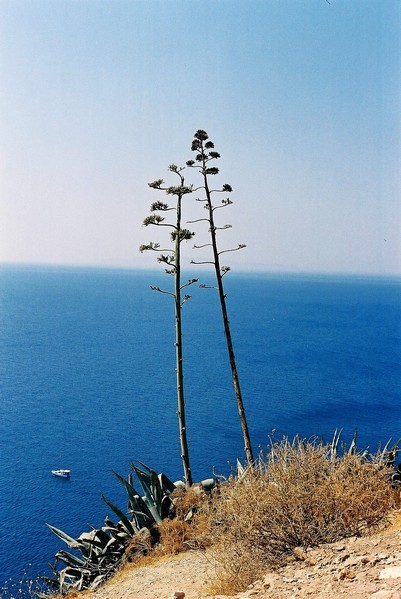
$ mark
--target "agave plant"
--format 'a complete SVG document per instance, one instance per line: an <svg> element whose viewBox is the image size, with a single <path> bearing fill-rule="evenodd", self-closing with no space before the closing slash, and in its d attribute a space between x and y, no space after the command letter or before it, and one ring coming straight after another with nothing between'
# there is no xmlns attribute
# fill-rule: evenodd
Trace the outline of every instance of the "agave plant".
<svg viewBox="0 0 401 599"><path fill-rule="evenodd" d="M72 590L82 590L90 587L95 588L102 582L108 578L120 561L124 551L125 545L124 540L107 534L104 529L95 529L86 533L82 533L76 540L55 527L48 525L53 533L66 543L69 548L81 552L81 557L65 550L59 550L56 554L55 564L50 566L54 578L46 577L41 577L50 589L62 594L67 593ZM60 562L65 566L61 570L56 569Z"/></svg>
<svg viewBox="0 0 401 599"><path fill-rule="evenodd" d="M76 539L59 529L48 524L49 529L73 551L59 550L55 556L55 563L50 566L53 577L45 576L41 577L50 590L63 595L73 590L94 589L109 577L120 563L126 548L131 539L145 530L149 530L151 534L155 534L156 526L163 518L175 516L174 504L171 494L182 482L173 483L165 474L159 474L141 462L139 467L131 463L131 468L136 475L143 491L142 497L133 486L133 478L131 473L126 479L118 474L114 473L126 490L128 498L128 507L125 513L102 495L106 504L119 519L116 523L107 515L103 527L98 529L92 527L91 531L83 533ZM40 594L41 598L49 595ZM64 567L59 569L60 562Z"/></svg>
<svg viewBox="0 0 401 599"><path fill-rule="evenodd" d="M373 456L370 452L369 446L360 452L357 449L357 431L355 431L351 443L347 449L344 443L341 444L342 453L347 453L351 455L358 454L364 459L372 458L379 467L394 467L395 461L399 452L400 439L391 446L392 438L390 438L382 449L379 447L378 451ZM342 433L342 429L336 429L330 444L330 456L331 460L335 460L339 454L339 449Z"/></svg>
<svg viewBox="0 0 401 599"><path fill-rule="evenodd" d="M131 461L131 467L138 479L144 492L144 497L139 499L144 503L155 523L159 523L164 518L174 516L174 505L171 494L181 482L173 483L164 473L158 474L144 464L140 462L142 468L137 467ZM130 508L136 517L136 503L131 503ZM128 492L129 483L124 482Z"/></svg>
<svg viewBox="0 0 401 599"><path fill-rule="evenodd" d="M401 486L401 463L399 463L397 467L391 476L392 487L397 488Z"/></svg>
<svg viewBox="0 0 401 599"><path fill-rule="evenodd" d="M84 532L76 539L59 529L48 524L49 529L73 551L59 550L55 556L55 564L49 564L53 577L45 576L40 577L51 591L63 595L75 590L94 589L110 577L119 565L131 539L146 532L155 543L158 537L157 525L165 518L172 518L176 515L173 492L179 487L186 487L182 481L172 482L164 473L158 474L140 461L138 466L130 464L132 471L136 476L142 489L142 496L133 485L133 473L129 474L126 479L114 471L115 476L124 486L128 499L127 509L123 511L102 495L103 500L118 518L116 523L107 515L103 527L99 529L93 528L88 532ZM210 492L215 483L214 479L208 479L201 482L199 486L204 492ZM49 597L49 594L37 593L38 597ZM60 562L64 567L59 569Z"/></svg>

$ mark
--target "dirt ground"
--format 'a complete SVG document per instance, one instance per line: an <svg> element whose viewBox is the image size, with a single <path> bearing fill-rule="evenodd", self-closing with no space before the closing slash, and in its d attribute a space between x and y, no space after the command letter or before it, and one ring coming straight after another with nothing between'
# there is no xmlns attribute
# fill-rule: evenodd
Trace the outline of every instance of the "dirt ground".
<svg viewBox="0 0 401 599"><path fill-rule="evenodd" d="M345 596L351 599L401 599L401 512L395 519L391 526L384 530L363 538L352 538L306 551L299 551L295 559L288 565L276 573L266 574L264 579L256 582L244 592L234 596L237 599L287 599L306 598L338 599ZM224 598L220 595L207 595L207 587L214 575L214 565L206 552L188 552L176 556L163 558L151 565L130 567L119 574L105 586L89 594L94 599L172 599L176 597L185 597L185 599L202 599L207 597Z"/></svg>

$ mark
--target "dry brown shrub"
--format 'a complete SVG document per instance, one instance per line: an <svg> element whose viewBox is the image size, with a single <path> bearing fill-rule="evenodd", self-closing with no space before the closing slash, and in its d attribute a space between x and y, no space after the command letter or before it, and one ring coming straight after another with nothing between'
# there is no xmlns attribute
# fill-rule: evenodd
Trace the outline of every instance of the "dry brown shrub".
<svg viewBox="0 0 401 599"><path fill-rule="evenodd" d="M159 525L160 541L157 551L160 554L174 554L191 549L204 549L208 544L209 517L208 514L208 504L210 500L207 494L202 491L199 487L194 486L187 491L180 489L174 492L174 502L176 511L176 515L173 520L165 519Z"/></svg>
<svg viewBox="0 0 401 599"><path fill-rule="evenodd" d="M207 507L210 502L210 497L198 486L194 485L188 491L179 487L172 495L175 507L175 515L173 519L166 518L150 530L144 529L132 538L126 549L121 564L120 571L124 571L128 567L142 566L152 564L163 556L172 555L192 549L203 549L210 543L208 534L210 521L209 514Z"/></svg>
<svg viewBox="0 0 401 599"><path fill-rule="evenodd" d="M124 554L121 564L123 568L127 563L136 562L142 558L148 556L153 550L156 540L157 535L155 535L153 530L143 529L131 539L126 548Z"/></svg>
<svg viewBox="0 0 401 599"><path fill-rule="evenodd" d="M217 579L210 590L215 593L224 594L234 593L242 590L268 570L282 565L289 557L296 546L305 548L359 534L368 528L381 523L394 505L394 496L391 492L388 477L388 471L356 455L332 456L328 447L315 440L309 441L295 439L292 443L285 439L271 447L269 454L254 467L247 470L244 475L222 486L210 509L210 534L213 545L213 552L219 567Z"/></svg>
<svg viewBox="0 0 401 599"><path fill-rule="evenodd" d="M169 554L176 554L185 551L189 548L188 544L190 541L190 524L184 521L176 519L172 520L166 519L159 524L160 538L160 543L157 548L157 552L164 555Z"/></svg>

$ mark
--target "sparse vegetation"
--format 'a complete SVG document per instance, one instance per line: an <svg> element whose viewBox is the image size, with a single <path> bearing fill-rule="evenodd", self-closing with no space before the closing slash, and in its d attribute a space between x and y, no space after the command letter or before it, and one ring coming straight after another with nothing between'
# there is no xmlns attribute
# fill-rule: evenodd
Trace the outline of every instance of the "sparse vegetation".
<svg viewBox="0 0 401 599"><path fill-rule="evenodd" d="M316 438L307 440L296 437L292 442L286 438L270 444L268 451L253 464L238 468L236 473L219 483L209 479L187 490L183 484L174 484L164 475L158 475L148 467L131 465L144 491L141 498L132 485L132 478L117 477L124 485L129 499L127 515L107 501L108 506L122 519L115 524L107 517L103 529L93 532L93 538L84 533L76 540L56 529L52 530L72 548L79 549L86 564L79 564L62 550L56 555L67 567L57 573L54 568L54 580L44 579L53 591L66 595L72 591L94 587L128 564L135 564L192 549L209 549L217 565L217 576L208 591L217 594L230 594L243 590L267 571L283 565L294 556L297 548L306 549L352 536L360 536L385 523L399 500L399 492L395 493L393 488L400 483L394 475L394 465L398 450L398 443L390 448L389 443L375 454L356 451L356 435L348 448L340 443L341 431L336 431L330 444ZM115 561L109 571L96 570L103 559L107 566L109 556ZM118 560L114 559L118 548Z"/></svg>
<svg viewBox="0 0 401 599"><path fill-rule="evenodd" d="M335 541L349 536L360 535L385 521L395 503L390 477L391 469L382 452L370 457L350 450L339 455L333 451L333 446L314 439L307 441L296 437L292 443L287 438L271 445L266 457L262 457L254 467L245 469L243 473L222 486L210 509L210 526L209 533L213 547L213 554L219 566L218 576L213 586L213 592L225 594L242 590L266 571L282 565L290 558L297 547L307 548Z"/></svg>

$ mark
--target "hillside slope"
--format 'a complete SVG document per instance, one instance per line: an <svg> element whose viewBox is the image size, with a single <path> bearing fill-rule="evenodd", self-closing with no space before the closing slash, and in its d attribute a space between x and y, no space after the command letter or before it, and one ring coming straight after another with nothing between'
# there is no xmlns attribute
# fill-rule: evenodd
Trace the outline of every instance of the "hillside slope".
<svg viewBox="0 0 401 599"><path fill-rule="evenodd" d="M300 551L290 564L275 573L267 574L263 580L255 582L248 590L235 596L236 599L287 599L306 598L337 599L342 596L354 599L401 599L401 512L399 512L390 526L384 530L362 538L351 538L304 552ZM215 570L211 553L196 551L163 558L148 566L129 566L103 587L94 592L86 594L95 599L170 599L177 592L185 592L185 599L199 599L212 596L222 598L227 596L215 595L208 595L208 586L215 575Z"/></svg>

